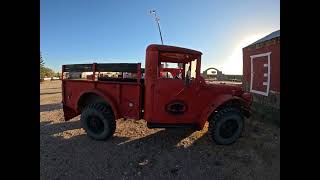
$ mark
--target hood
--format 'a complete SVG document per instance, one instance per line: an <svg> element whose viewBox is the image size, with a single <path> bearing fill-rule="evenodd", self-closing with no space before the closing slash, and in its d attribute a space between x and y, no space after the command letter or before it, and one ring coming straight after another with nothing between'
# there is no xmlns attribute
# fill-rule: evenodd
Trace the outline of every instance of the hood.
<svg viewBox="0 0 320 180"><path fill-rule="evenodd" d="M213 83L211 84L207 84L207 86L211 92L212 91L218 93L224 93L231 94L239 96L244 92L242 86L242 84L223 83Z"/></svg>

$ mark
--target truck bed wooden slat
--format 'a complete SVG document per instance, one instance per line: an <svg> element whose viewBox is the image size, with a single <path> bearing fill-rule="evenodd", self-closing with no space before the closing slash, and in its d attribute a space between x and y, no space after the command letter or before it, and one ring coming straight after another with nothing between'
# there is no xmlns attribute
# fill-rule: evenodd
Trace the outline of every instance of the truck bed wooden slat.
<svg viewBox="0 0 320 180"><path fill-rule="evenodd" d="M96 64L96 71L99 72L124 72L137 73L138 69L138 64L136 63L104 63L102 64ZM66 72L92 72L93 70L93 64L72 64L70 65L66 65L62 66L64 67L63 71Z"/></svg>

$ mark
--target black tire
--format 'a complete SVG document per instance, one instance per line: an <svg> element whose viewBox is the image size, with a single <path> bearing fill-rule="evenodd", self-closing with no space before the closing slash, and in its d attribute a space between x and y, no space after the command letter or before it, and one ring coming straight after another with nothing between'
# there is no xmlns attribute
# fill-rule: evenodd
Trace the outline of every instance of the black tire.
<svg viewBox="0 0 320 180"><path fill-rule="evenodd" d="M86 106L84 110L82 111L81 116L81 122L82 126L86 132L89 137L96 140L105 140L109 138L114 134L116 127L116 123L112 110L108 107L102 104L91 104L87 106Z"/></svg>
<svg viewBox="0 0 320 180"><path fill-rule="evenodd" d="M244 118L239 110L235 108L226 108L221 110L210 119L209 120L209 132L211 137L216 144L223 145L228 145L234 143L240 136L243 130L244 126Z"/></svg>

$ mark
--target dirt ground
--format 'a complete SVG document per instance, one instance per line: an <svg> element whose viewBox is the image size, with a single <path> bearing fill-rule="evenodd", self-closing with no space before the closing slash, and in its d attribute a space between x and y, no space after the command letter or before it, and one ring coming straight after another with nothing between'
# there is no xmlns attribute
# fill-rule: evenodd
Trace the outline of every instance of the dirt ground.
<svg viewBox="0 0 320 180"><path fill-rule="evenodd" d="M107 141L94 141L87 137L80 125L79 116L67 122L64 121L61 103L61 81L43 82L40 86L40 121L41 125L40 132L40 179L164 179L235 179L251 180L262 179L280 179L280 128L251 119L247 120L245 130L242 137L234 144L227 146L215 145L208 136L207 129L193 132L187 129L147 129L145 121L123 120L118 120L116 132L112 138Z"/></svg>

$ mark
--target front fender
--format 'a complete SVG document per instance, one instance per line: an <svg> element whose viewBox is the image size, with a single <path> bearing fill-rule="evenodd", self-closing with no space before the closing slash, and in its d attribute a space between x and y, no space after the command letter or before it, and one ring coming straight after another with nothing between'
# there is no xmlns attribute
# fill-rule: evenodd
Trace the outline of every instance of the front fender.
<svg viewBox="0 0 320 180"><path fill-rule="evenodd" d="M219 107L224 104L233 100L238 100L243 103L245 103L245 101L244 101L240 98L239 97L226 94L214 98L214 100L202 111L200 121L198 123L199 129L203 129L204 126L210 115Z"/></svg>

